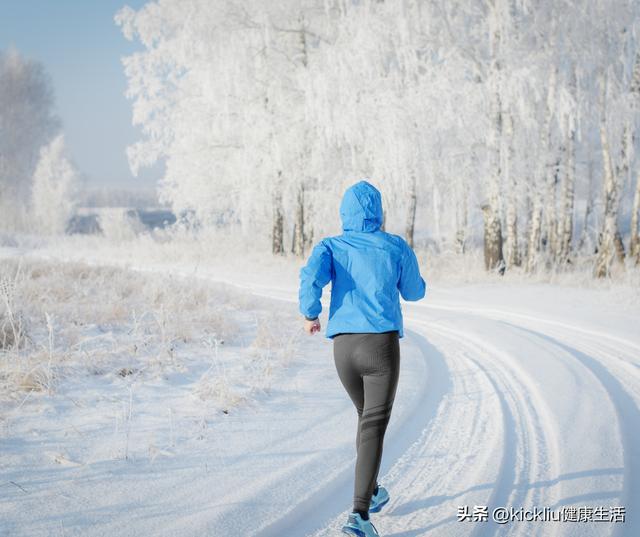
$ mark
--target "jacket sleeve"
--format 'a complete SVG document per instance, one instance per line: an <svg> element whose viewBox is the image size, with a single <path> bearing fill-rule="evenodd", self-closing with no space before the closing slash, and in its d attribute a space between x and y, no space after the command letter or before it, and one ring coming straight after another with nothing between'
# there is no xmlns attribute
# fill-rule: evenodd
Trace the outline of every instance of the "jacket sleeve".
<svg viewBox="0 0 640 537"><path fill-rule="evenodd" d="M332 274L332 254L330 249L326 245L324 241L320 241L313 249L305 267L300 270L299 307L299 311L309 320L317 318L321 311L322 307L320 300L322 293L322 288L331 280Z"/></svg>
<svg viewBox="0 0 640 537"><path fill-rule="evenodd" d="M403 239L403 253L400 266L400 276L398 286L401 295L404 300L411 301L416 301L421 299L425 296L426 290L426 283L420 274L418 262L415 254L412 248Z"/></svg>

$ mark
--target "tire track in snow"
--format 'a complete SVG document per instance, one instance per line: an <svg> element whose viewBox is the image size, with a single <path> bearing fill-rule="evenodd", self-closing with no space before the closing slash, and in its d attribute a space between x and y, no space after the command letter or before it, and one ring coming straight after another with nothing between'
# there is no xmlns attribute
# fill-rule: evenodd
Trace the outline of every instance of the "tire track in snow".
<svg viewBox="0 0 640 537"><path fill-rule="evenodd" d="M623 448L624 463L623 500L622 505L626 507L626 522L614 525L612 536L618 537L625 536L634 537L640 534L640 486L636 483L640 476L640 431L639 387L638 369L640 369L640 346L626 338L612 335L598 330L589 329L566 322L545 319L538 316L507 311L491 308L473 308L429 305L424 306L463 312L498 321L511 329L525 331L554 345L587 369L604 389L616 412L617 427Z"/></svg>
<svg viewBox="0 0 640 537"><path fill-rule="evenodd" d="M498 397L502 414L503 434L503 452L498 475L491 495L486 504L489 508L490 514L492 506L499 506L508 505L511 492L515 485L516 475L518 438L516 432L516 421L511 411L508 403L498 384L486 366L483 366L479 360L468 358L480 368L491 383ZM494 522L476 524L471 536L476 537L485 537L497 533L497 528Z"/></svg>
<svg viewBox="0 0 640 537"><path fill-rule="evenodd" d="M617 412L619 434L623 445L624 461L624 470L623 501L621 505L625 505L627 512L627 519L624 525L617 524L612 535L616 537L626 536L631 537L640 535L640 488L637 483L637 479L640 475L640 419L640 410L631 396L624 388L622 384L598 359L583 352L547 334L503 321L515 329L527 332L552 344L564 350L567 354L587 368L600 383L607 392Z"/></svg>
<svg viewBox="0 0 640 537"><path fill-rule="evenodd" d="M548 327L543 331L532 323L528 325L511 321L502 320L503 324L523 328L528 328L533 332L550 336L569 345L576 350L583 349L585 353L594 358L601 357L606 360L623 384L628 385L632 396L636 398L638 405L640 400L640 362L637 358L640 354L640 349L637 354L633 351L629 351L626 343L620 343L618 338L603 338L575 329L577 336L569 337L566 327L562 331Z"/></svg>
<svg viewBox="0 0 640 537"><path fill-rule="evenodd" d="M396 463L384 479L391 491L392 499L385 512L385 517L378 520L374 514L375 523L383 535L398 537L412 537L436 531L438 535L460 536L462 531L469 530L473 527L457 521L456 508L452 505L455 500L465 500L472 505L477 498L480 502L492 488L491 481L494 475L487 475L494 448L499 450L499 445L492 444L497 438L494 432L491 416L499 412L497 400L489 395L493 393L491 384L479 368L457 349L438 345L446 357L452 374L453 390L448 393L439 410L437 418L424 429L420 437Z"/></svg>
<svg viewBox="0 0 640 537"><path fill-rule="evenodd" d="M492 507L512 506L516 508L526 505L549 505L548 498L544 498L543 489L527 488L526 484L541 480L540 472L552 470L557 459L557 434L546 429L543 423L548 423L548 408L535 387L528 380L525 372L518 369L512 356L472 333L456 326L455 330L438 323L423 322L432 331L442 334L468 350L468 359L474 362L490 381L499 399L503 425L503 453L490 499L485 504L489 509L489 521L476 523L471 534L475 537L485 537L500 533L512 535L555 535L558 528L528 527L514 523L502 525L491 520ZM503 357L499 362L495 357Z"/></svg>
<svg viewBox="0 0 640 537"><path fill-rule="evenodd" d="M436 310L449 311L472 315L488 319L498 320L502 320L506 319L516 325L522 326L522 321L533 322L543 324L547 326L556 327L575 332L587 337L591 337L596 336L601 339L605 339L615 343L620 346L632 349L635 356L640 358L640 345L625 338L617 336L591 328L587 328L554 319L549 319L529 314L495 308L489 308L473 306L467 306L451 304L416 304L412 306L419 311L430 310ZM640 365L640 360L635 360L635 365Z"/></svg>
<svg viewBox="0 0 640 537"><path fill-rule="evenodd" d="M533 334L537 334L553 344L580 365L599 383L616 411L616 425L625 437L624 489L625 504L627 508L627 523L623 524L619 523L608 528L617 537L624 535L630 537L640 534L637 520L631 520L628 512L640 512L638 505L638 489L634 478L638 476L640 452L635 434L628 432L640 430L640 419L637 402L624 390L621 380L630 381L624 374L631 373L637 380L635 356L622 358L615 353L629 353L628 349L637 348L634 344L623 338L609 337L600 333L596 337L606 340L606 344L593 336L590 332L579 327L575 327L567 323L559 323L563 328L580 335L582 346L608 348L605 352L608 359L618 362L618 376L611 372L595 357L580 351L577 347L564 344L547 333L528 330ZM616 473L617 468L604 468L583 472L571 472L560 475L549 483L554 484L564 479L583 477L587 475L611 475ZM530 322L539 321L545 323L545 327L552 328L557 325L548 321L525 315L517 315L518 320L523 319ZM525 327L488 316L484 319L497 321L512 330ZM594 499L593 493L582 496L572 497L573 503L585 499ZM467 308L455 309L461 313L479 316L479 309L470 314ZM617 497L614 493L600 493L595 497L606 498ZM604 528L601 524L593 535L602 535ZM584 526L576 535L586 535L588 528ZM461 340L463 335L456 326L456 334ZM565 330L560 337L568 337ZM564 527L571 534L572 528ZM562 500L555 505L563 505ZM493 315L495 310L490 310ZM546 523L549 528L551 523Z"/></svg>
<svg viewBox="0 0 640 537"><path fill-rule="evenodd" d="M544 318L534 315L504 310L495 308L469 307L458 305L445 305L417 304L413 306L419 311L424 311L430 309L455 312L508 323L514 326L527 327L544 334L552 335L561 341L568 342L576 349L584 348L588 354L595 350L594 356L603 355L613 361L618 361L621 369L619 377L625 382L635 380L636 382L632 395L640 402L640 345L626 338L600 331L591 327L585 327L567 322Z"/></svg>

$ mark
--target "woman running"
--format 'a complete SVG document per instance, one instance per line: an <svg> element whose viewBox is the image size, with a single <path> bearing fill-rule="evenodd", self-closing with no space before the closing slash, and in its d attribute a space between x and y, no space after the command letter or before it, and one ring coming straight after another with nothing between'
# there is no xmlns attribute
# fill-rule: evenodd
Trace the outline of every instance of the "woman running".
<svg viewBox="0 0 640 537"><path fill-rule="evenodd" d="M319 332L322 288L331 281L331 298L326 337L332 339L335 365L340 379L359 415L356 442L357 456L356 460L353 510L341 531L360 537L371 537L380 535L369 519L369 512L378 512L389 500L388 490L377 483L384 437L391 413L399 376L400 358L399 339L403 337L403 322L399 296L406 300L417 301L425 296L426 285L420 273L415 253L402 237L384 232L380 229L383 217L380 191L366 181L360 181L345 191L340 208L343 233L320 241L314 248L305 267L300 272L299 309L305 317L305 331L310 335Z"/></svg>

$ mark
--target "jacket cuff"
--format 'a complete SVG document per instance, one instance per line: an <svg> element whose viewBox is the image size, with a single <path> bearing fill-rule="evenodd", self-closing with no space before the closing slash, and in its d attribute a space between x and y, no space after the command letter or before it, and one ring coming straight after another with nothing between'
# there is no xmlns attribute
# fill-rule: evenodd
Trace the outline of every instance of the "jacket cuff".
<svg viewBox="0 0 640 537"><path fill-rule="evenodd" d="M305 315L305 319L308 321L314 321L318 319L318 317L317 316L312 318L313 317L309 317Z"/></svg>

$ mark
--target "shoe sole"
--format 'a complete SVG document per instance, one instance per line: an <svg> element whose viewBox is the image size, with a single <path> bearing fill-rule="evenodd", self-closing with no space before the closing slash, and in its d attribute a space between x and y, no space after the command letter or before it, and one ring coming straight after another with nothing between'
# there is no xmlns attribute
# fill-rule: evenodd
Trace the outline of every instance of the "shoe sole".
<svg viewBox="0 0 640 537"><path fill-rule="evenodd" d="M349 535L353 535L357 537L366 537L366 534L362 531L355 528L347 527L346 526L342 528L342 533L348 534Z"/></svg>

